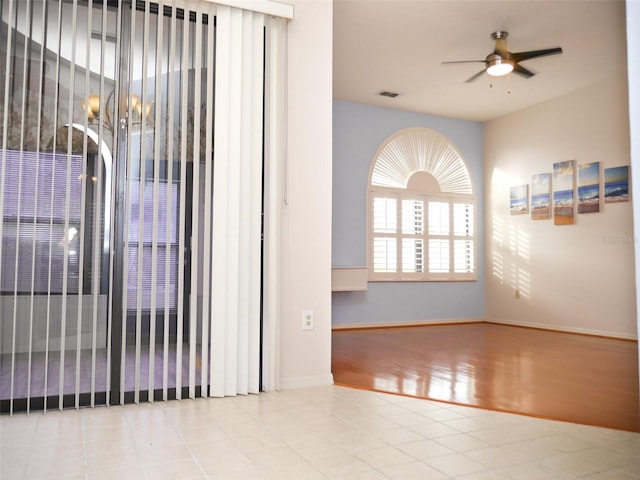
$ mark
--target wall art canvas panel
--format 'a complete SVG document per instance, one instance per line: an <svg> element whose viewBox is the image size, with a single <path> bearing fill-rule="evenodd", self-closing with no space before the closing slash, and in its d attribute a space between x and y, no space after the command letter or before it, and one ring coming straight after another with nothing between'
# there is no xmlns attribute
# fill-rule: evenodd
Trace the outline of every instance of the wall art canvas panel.
<svg viewBox="0 0 640 480"><path fill-rule="evenodd" d="M575 169L573 160L554 163L553 172L553 213L555 225L569 225L574 223L574 199Z"/></svg>
<svg viewBox="0 0 640 480"><path fill-rule="evenodd" d="M517 186L511 187L510 194L510 213L513 215L524 214L528 213L528 185L521 185Z"/></svg>
<svg viewBox="0 0 640 480"><path fill-rule="evenodd" d="M625 202L629 201L629 166L620 166L622 167L605 168L605 184L604 188L605 192L605 203L612 203Z"/></svg>
<svg viewBox="0 0 640 480"><path fill-rule="evenodd" d="M588 164L578 165L578 213L591 213L600 211L600 162L594 162Z"/></svg>
<svg viewBox="0 0 640 480"><path fill-rule="evenodd" d="M531 194L531 216L534 220L551 218L551 208L550 204L551 192L551 175L547 173L532 175Z"/></svg>

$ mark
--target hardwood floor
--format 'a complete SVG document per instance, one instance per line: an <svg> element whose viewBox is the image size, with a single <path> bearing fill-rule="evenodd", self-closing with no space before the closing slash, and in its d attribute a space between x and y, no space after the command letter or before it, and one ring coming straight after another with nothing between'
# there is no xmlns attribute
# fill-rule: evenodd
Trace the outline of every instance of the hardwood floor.
<svg viewBox="0 0 640 480"><path fill-rule="evenodd" d="M637 342L484 323L353 330L337 330L333 332L332 370L335 384L419 397L494 410L519 413L539 417L640 432L640 409Z"/></svg>

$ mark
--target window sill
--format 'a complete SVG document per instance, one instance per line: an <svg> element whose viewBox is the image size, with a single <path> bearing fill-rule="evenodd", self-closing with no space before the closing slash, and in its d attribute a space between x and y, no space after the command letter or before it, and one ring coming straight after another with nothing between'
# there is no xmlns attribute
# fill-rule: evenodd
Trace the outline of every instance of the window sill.
<svg viewBox="0 0 640 480"><path fill-rule="evenodd" d="M430 282L477 282L477 276L467 276L460 278L444 277L446 276L438 277L431 277L427 278L423 277L397 277L395 276L381 277L375 276L377 277L369 277L368 282L382 283L411 282L417 283Z"/></svg>

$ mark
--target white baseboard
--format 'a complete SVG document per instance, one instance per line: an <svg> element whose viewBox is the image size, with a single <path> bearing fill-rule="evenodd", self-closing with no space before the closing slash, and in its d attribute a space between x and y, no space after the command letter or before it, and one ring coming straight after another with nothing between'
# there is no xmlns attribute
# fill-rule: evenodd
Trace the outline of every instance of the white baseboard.
<svg viewBox="0 0 640 480"><path fill-rule="evenodd" d="M573 327L561 326L527 322L519 322L500 319L494 319L486 318L486 322L512 326L541 329L550 331L554 331L568 333L573 333L596 336L618 339L631 340L638 340L638 336L635 334L627 334L616 332L611 332Z"/></svg>
<svg viewBox="0 0 640 480"><path fill-rule="evenodd" d="M329 374L312 376L298 377L281 378L280 383L280 390L287 390L320 386L333 385L334 382L332 373Z"/></svg>
<svg viewBox="0 0 640 480"><path fill-rule="evenodd" d="M540 329L559 332L598 336L609 338L638 341L638 335L587 329L580 328L528 322L521 322L499 319L498 318L469 318L430 320L402 322L384 323L359 323L332 325L332 331L361 329L384 328L419 326L429 326L453 324L478 323L486 322L506 325Z"/></svg>
<svg viewBox="0 0 640 480"><path fill-rule="evenodd" d="M428 326L450 324L479 323L486 321L482 318L459 318L457 319L445 319L427 320L411 321L387 323L363 323L343 324L333 325L331 330L356 329L386 328L416 326Z"/></svg>

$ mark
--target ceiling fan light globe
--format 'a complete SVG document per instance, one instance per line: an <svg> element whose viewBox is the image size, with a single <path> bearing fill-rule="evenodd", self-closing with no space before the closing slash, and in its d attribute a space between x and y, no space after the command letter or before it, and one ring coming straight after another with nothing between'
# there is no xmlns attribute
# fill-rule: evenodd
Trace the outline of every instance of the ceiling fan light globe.
<svg viewBox="0 0 640 480"><path fill-rule="evenodd" d="M487 73L492 76L503 76L508 74L513 71L513 65L509 64L503 64L494 65L487 68Z"/></svg>
<svg viewBox="0 0 640 480"><path fill-rule="evenodd" d="M494 76L503 76L508 74L512 72L514 68L513 61L509 58L503 58L497 55L490 55L487 60L488 65L486 70L489 75Z"/></svg>

